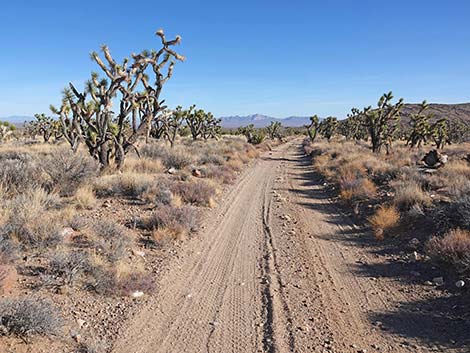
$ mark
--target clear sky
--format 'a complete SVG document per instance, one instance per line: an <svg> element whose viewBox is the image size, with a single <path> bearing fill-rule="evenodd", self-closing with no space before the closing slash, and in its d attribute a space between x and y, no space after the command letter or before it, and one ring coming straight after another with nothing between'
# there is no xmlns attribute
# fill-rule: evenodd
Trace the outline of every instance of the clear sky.
<svg viewBox="0 0 470 353"><path fill-rule="evenodd" d="M60 103L60 91L69 81L80 83L87 79L91 70L98 70L89 57L89 51L98 50L102 43L108 44L113 54L119 58L144 49L158 47L159 42L154 35L156 29L163 28L168 36L181 34L182 42L178 50L187 57L187 61L176 66L173 77L162 94L170 106L195 104L220 116L259 113L280 117L311 114L345 116L353 106L361 107L375 103L382 93L392 90L396 97L403 97L408 102L428 101L451 103L470 101L470 0L388 1L369 0L211 1L98 1L26 1L2 1L0 8L0 116L25 115L48 111L49 103Z"/></svg>

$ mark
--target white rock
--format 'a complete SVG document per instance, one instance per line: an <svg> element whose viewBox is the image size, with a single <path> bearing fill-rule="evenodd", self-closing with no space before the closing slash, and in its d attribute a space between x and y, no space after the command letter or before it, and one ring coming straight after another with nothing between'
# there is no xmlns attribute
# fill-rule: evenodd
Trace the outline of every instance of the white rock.
<svg viewBox="0 0 470 353"><path fill-rule="evenodd" d="M136 291L132 293L132 297L137 298L142 297L144 294L144 292L140 291Z"/></svg>
<svg viewBox="0 0 470 353"><path fill-rule="evenodd" d="M415 251L411 254L410 259L413 262L419 261L420 259L420 257L418 253L416 252L418 251Z"/></svg>
<svg viewBox="0 0 470 353"><path fill-rule="evenodd" d="M172 168L169 168L167 172L170 174L175 174L176 173L176 169L174 167L170 167Z"/></svg>
<svg viewBox="0 0 470 353"><path fill-rule="evenodd" d="M81 328L85 325L86 321L82 319L77 319L77 323L80 328Z"/></svg>
<svg viewBox="0 0 470 353"><path fill-rule="evenodd" d="M455 285L457 288L461 288L464 287L465 283L463 280L460 280L456 282Z"/></svg>
<svg viewBox="0 0 470 353"><path fill-rule="evenodd" d="M67 227L63 229L60 233L60 234L62 237L66 237L71 235L75 232L74 231L71 227Z"/></svg>
<svg viewBox="0 0 470 353"><path fill-rule="evenodd" d="M439 286L444 284L444 280L443 277L434 277L432 281L434 284Z"/></svg>
<svg viewBox="0 0 470 353"><path fill-rule="evenodd" d="M138 250L134 250L132 251L134 255L142 257L145 257L145 252L143 251Z"/></svg>

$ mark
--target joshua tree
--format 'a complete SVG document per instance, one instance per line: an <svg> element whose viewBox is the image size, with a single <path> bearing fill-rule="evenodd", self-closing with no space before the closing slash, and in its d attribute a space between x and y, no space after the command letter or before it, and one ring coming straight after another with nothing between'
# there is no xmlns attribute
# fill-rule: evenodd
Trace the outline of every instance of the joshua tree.
<svg viewBox="0 0 470 353"><path fill-rule="evenodd" d="M327 117L320 123L319 128L319 133L329 141L327 142L329 142L331 138L335 133L338 126L338 122L336 117Z"/></svg>
<svg viewBox="0 0 470 353"><path fill-rule="evenodd" d="M449 143L460 143L469 139L470 127L467 123L461 120L458 119L448 120L448 129L449 127L448 137Z"/></svg>
<svg viewBox="0 0 470 353"><path fill-rule="evenodd" d="M247 142L254 145L262 143L265 137L264 132L260 129L256 130L253 124L251 124L245 127L241 127L237 129L237 133L243 135L247 138Z"/></svg>
<svg viewBox="0 0 470 353"><path fill-rule="evenodd" d="M387 148L388 153L393 137L397 132L397 128L400 116L398 115L403 106L403 99L400 99L396 104L391 104L393 97L392 91L383 95L378 101L377 108L373 110L371 106L364 108L364 110L359 113L363 118L364 124L370 136L372 145L372 149L374 153L379 153L384 144Z"/></svg>
<svg viewBox="0 0 470 353"><path fill-rule="evenodd" d="M420 106L419 111L415 114L411 115L410 120L411 133L408 138L407 144L411 147L420 147L422 143L426 143L431 134L431 127L429 121L433 115L429 114L425 115L425 112L429 106L426 101L423 101Z"/></svg>
<svg viewBox="0 0 470 353"><path fill-rule="evenodd" d="M62 136L60 122L48 116L43 113L39 114L34 114L35 119L27 124L26 124L25 128L29 135L34 137L39 134L42 136L45 143L49 142L50 138L54 136L56 140Z"/></svg>
<svg viewBox="0 0 470 353"><path fill-rule="evenodd" d="M305 126L305 127L307 130L308 135L311 142L315 142L314 141L317 135L319 126L319 117L316 115L310 117L310 124Z"/></svg>
<svg viewBox="0 0 470 353"><path fill-rule="evenodd" d="M181 37L179 36L172 40L167 40L163 30L158 30L155 34L161 38L162 47L157 51L144 51L138 54L132 54L132 61L125 57L120 64L115 61L106 45L101 48L104 59L96 52L91 52L91 57L101 69L107 78L100 78L97 73L92 73L90 80L86 82L84 92L80 92L71 82L64 92L64 100L60 110L52 107L53 111L59 114L66 139L71 143L75 136L84 141L88 148L91 155L100 161L101 167L107 167L113 157L118 169L122 167L125 155L130 149L136 149L134 145L140 136L149 136L152 122L166 107L164 101L160 101L160 95L164 85L172 76L174 64L173 59L183 61L184 57L175 52L172 47L180 43ZM119 104L112 105L118 96ZM113 111L113 107L118 108L117 114ZM72 120L68 116L70 110L72 114ZM152 74L154 79L150 80Z"/></svg>
<svg viewBox="0 0 470 353"><path fill-rule="evenodd" d="M270 125L266 127L267 132L270 138L270 139L274 140L276 138L281 139L280 130L282 126L282 125L280 122L276 121L271 121Z"/></svg>
<svg viewBox="0 0 470 353"><path fill-rule="evenodd" d="M8 122L6 122L0 121L0 143L5 141L11 137L16 129L16 127L12 124Z"/></svg>
<svg viewBox="0 0 470 353"><path fill-rule="evenodd" d="M431 136L435 144L437 149L443 149L446 144L450 144L449 133L449 123L447 119L443 118L438 120L431 126Z"/></svg>
<svg viewBox="0 0 470 353"><path fill-rule="evenodd" d="M64 90L64 97L60 109L55 108L53 105L50 105L50 109L52 113L59 116L60 128L62 135L67 141L70 145L73 152L75 153L78 149L81 139L81 130L80 126L78 122L80 117L74 113L70 116L71 111L69 101L73 99L69 90Z"/></svg>
<svg viewBox="0 0 470 353"><path fill-rule="evenodd" d="M185 118L186 111L182 110L182 106L178 106L175 110L169 113L163 115L162 121L163 131L163 135L166 140L170 143L171 147L173 147L177 136L182 126L182 124Z"/></svg>
<svg viewBox="0 0 470 353"><path fill-rule="evenodd" d="M193 140L197 140L201 137L206 140L213 137L217 137L220 133L220 124L221 120L216 118L209 112L206 113L203 109L195 109L195 105L192 105L189 110L185 112L185 117L186 125L189 127Z"/></svg>
<svg viewBox="0 0 470 353"><path fill-rule="evenodd" d="M338 129L342 135L346 137L347 141L353 139L357 141L364 139L367 139L367 132L364 127L363 121L363 117L358 109L352 107L351 113L347 115L347 119L340 121Z"/></svg>
<svg viewBox="0 0 470 353"><path fill-rule="evenodd" d="M197 140L202 134L204 122L206 115L206 113L201 109L196 110L194 105L192 105L187 112L185 116L186 123L190 130L193 140Z"/></svg>
<svg viewBox="0 0 470 353"><path fill-rule="evenodd" d="M204 140L208 140L210 138L216 138L216 139L220 136L221 130L221 119L216 119L213 115L213 114L209 112L206 115L202 131L202 136Z"/></svg>

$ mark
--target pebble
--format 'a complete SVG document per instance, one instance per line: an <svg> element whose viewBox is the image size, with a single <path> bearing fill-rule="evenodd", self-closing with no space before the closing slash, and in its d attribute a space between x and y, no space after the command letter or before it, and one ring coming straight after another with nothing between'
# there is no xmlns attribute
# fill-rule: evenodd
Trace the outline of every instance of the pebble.
<svg viewBox="0 0 470 353"><path fill-rule="evenodd" d="M435 285L440 286L444 284L444 280L443 277L434 277L432 281Z"/></svg>
<svg viewBox="0 0 470 353"><path fill-rule="evenodd" d="M456 282L455 285L457 288L461 288L465 286L465 282L462 280L460 280Z"/></svg>

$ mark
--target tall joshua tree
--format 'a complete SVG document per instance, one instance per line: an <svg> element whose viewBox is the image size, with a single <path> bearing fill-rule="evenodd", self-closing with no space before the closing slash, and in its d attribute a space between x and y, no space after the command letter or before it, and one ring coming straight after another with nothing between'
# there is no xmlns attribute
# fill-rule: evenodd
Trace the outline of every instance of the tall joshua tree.
<svg viewBox="0 0 470 353"><path fill-rule="evenodd" d="M317 135L319 126L319 117L316 115L310 117L310 123L309 125L305 125L306 130L307 128L307 133L311 142L315 142L314 141Z"/></svg>
<svg viewBox="0 0 470 353"><path fill-rule="evenodd" d="M326 138L329 142L332 137L335 133L338 126L338 122L336 117L331 117L331 116L326 118L320 123L319 127L319 131L322 136Z"/></svg>
<svg viewBox="0 0 470 353"><path fill-rule="evenodd" d="M428 103L424 100L420 105L418 112L410 117L410 123L411 131L407 142L410 147L420 147L422 143L426 143L431 134L431 127L429 121L433 115L429 114L425 114L425 112L429 107Z"/></svg>
<svg viewBox="0 0 470 353"><path fill-rule="evenodd" d="M450 144L451 143L449 135L449 122L447 118L442 118L433 123L431 127L431 136L435 144L437 149L441 149L445 147L446 144Z"/></svg>
<svg viewBox="0 0 470 353"><path fill-rule="evenodd" d="M100 78L98 73L92 73L90 79L86 82L84 91L80 92L71 82L64 92L63 104L60 109L52 107L53 111L59 114L66 139L73 145L77 145L79 140L83 140L92 156L99 160L102 167L107 167L113 157L117 168L122 168L126 153L132 149L136 149L135 144L140 136L149 136L152 122L166 107L160 97L164 85L172 76L175 60L181 61L185 59L171 48L180 43L182 37L178 36L172 40L167 40L163 30L159 30L155 33L161 40L161 47L158 51L154 50L131 55L131 60L124 58L120 64L114 59L106 45L101 47L102 57L96 52L91 52L91 58L99 67L106 78ZM113 104L117 99L119 104ZM72 118L68 118L71 111Z"/></svg>
<svg viewBox="0 0 470 353"><path fill-rule="evenodd" d="M359 113L363 116L365 126L371 139L373 153L379 153L384 145L387 147L387 151L389 150L390 144L393 137L397 130L398 122L400 118L400 111L404 104L402 98L396 103L392 105L393 96L392 91L381 96L377 104L377 108L373 110L371 106L364 108L364 110Z"/></svg>
<svg viewBox="0 0 470 353"><path fill-rule="evenodd" d="M163 115L161 121L162 119L162 125L163 135L166 140L170 143L171 147L173 147L177 136L182 126L182 124L185 118L186 111L181 108L183 107L179 106L173 111Z"/></svg>
<svg viewBox="0 0 470 353"><path fill-rule="evenodd" d="M268 134L270 139L275 140L273 139L277 138L281 139L280 130L282 126L281 122L275 121L271 121L270 125L266 127L266 130Z"/></svg>

